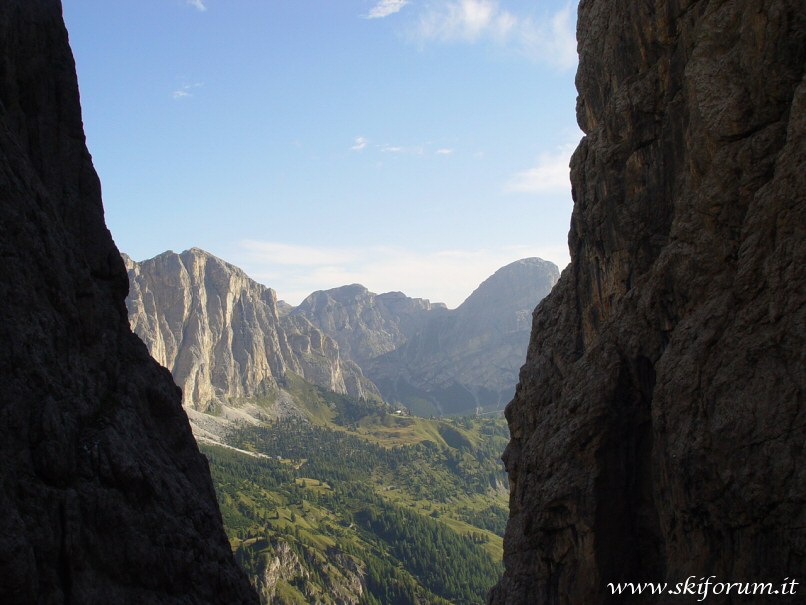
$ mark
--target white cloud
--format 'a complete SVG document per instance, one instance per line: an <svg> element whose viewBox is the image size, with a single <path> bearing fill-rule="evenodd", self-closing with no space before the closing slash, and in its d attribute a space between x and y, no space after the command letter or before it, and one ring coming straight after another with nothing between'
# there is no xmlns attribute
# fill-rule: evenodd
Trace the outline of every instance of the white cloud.
<svg viewBox="0 0 806 605"><path fill-rule="evenodd" d="M354 144L351 148L351 150L356 151L360 151L367 147L369 143L368 139L362 136L359 136L354 139Z"/></svg>
<svg viewBox="0 0 806 605"><path fill-rule="evenodd" d="M368 138L360 136L354 139L354 144L349 148L353 151L361 151L368 148L386 154L390 154L416 156L424 156L433 154L444 155L451 155L455 150L448 148L443 148L433 149L433 143L409 145L392 144L388 143L382 144L372 144Z"/></svg>
<svg viewBox="0 0 806 605"><path fill-rule="evenodd" d="M433 42L448 43L465 42L470 43L486 40L511 49L533 60L548 64L559 69L572 69L577 61L574 13L570 4L552 15L536 20L531 17L521 17L501 8L497 0L453 0L446 3L431 6L422 13L416 26L410 33L410 38L421 46Z"/></svg>
<svg viewBox="0 0 806 605"><path fill-rule="evenodd" d="M193 90L202 87L204 83L198 82L191 84L184 84L180 86L180 87L173 91L172 96L175 100L179 100L184 98L193 96Z"/></svg>
<svg viewBox="0 0 806 605"><path fill-rule="evenodd" d="M204 0L187 0L187 4L191 5L192 6L198 10L203 12L207 10L207 9L204 3Z"/></svg>
<svg viewBox="0 0 806 605"><path fill-rule="evenodd" d="M384 18L400 11L404 6L408 4L408 0L379 0L377 4L372 8L366 16L367 19Z"/></svg>
<svg viewBox="0 0 806 605"><path fill-rule="evenodd" d="M292 304L298 304L313 291L332 288L359 282L373 292L402 291L409 296L427 298L434 302L445 302L450 307L458 306L481 282L501 267L520 258L538 256L556 263L562 269L569 261L567 246L512 246L494 250L484 249L451 249L426 252L397 247L381 246L359 247L318 247L249 240L240 242L232 255L232 262L241 267L254 279L276 290L279 297Z"/></svg>
<svg viewBox="0 0 806 605"><path fill-rule="evenodd" d="M567 70L575 68L578 60L575 27L575 16L570 5L553 15L549 20L540 22L529 20L523 22L518 29L518 38L517 43L521 52L529 57L552 65L557 68Z"/></svg>
<svg viewBox="0 0 806 605"><path fill-rule="evenodd" d="M552 154L545 153L540 156L535 166L526 170L517 173L509 179L504 188L506 192L529 193L539 193L559 191L570 191L570 171L569 166L570 158L575 148L575 144L563 146Z"/></svg>
<svg viewBox="0 0 806 605"><path fill-rule="evenodd" d="M460 0L456 2L449 2L438 9L431 8L421 16L416 34L424 41L435 40L447 42L460 40L473 41L479 39L482 35L506 33L512 26L515 19L509 12L501 10L496 2L489 0Z"/></svg>

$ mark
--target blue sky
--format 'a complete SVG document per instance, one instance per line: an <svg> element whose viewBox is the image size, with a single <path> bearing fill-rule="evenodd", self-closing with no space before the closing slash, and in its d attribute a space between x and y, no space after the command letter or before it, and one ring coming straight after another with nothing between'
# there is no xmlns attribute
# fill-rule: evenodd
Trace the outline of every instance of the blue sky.
<svg viewBox="0 0 806 605"><path fill-rule="evenodd" d="M358 282L377 292L395 290L456 306L493 270L519 258L538 255L563 266L568 262L567 233L572 208L567 162L581 135L575 122L575 2L554 0L62 0L77 65L88 144L102 182L107 223L120 249L139 261L165 251L201 247L237 265L294 305L313 290Z"/></svg>

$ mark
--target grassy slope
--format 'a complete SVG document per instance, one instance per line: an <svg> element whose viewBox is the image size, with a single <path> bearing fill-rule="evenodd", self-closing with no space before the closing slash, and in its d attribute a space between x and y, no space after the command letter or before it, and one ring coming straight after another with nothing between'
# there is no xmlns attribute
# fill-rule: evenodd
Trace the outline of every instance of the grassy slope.
<svg viewBox="0 0 806 605"><path fill-rule="evenodd" d="M427 419L397 415L380 402L357 402L294 379L288 387L297 402L302 402L309 422L280 422L261 428L246 428L231 438L231 445L272 456L270 460L255 458L215 446L202 446L209 458L226 526L241 561L253 574L260 575L274 555L279 539L298 549L297 560L305 572L279 580L271 602L291 603L316 597L326 604L339 589L355 592L354 578L359 578L368 590L360 601L368 604L429 602L482 603L485 590L495 582L500 571L503 526L506 516L506 493L492 486L506 482L498 459L508 439L503 419ZM442 577L429 572L428 560L449 561L457 553L465 562L449 562Z"/></svg>

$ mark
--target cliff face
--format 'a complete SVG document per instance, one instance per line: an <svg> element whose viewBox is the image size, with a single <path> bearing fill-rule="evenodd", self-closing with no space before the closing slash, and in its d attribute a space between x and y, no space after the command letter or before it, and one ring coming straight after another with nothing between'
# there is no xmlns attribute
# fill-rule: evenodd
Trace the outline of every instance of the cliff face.
<svg viewBox="0 0 806 605"><path fill-rule="evenodd" d="M469 413L477 406L498 409L511 399L519 368L522 364L529 339L532 312L537 303L549 293L559 277L559 272L555 264L536 258L529 258L517 261L501 268L479 286L457 309L444 312L433 318L394 350L367 363L365 370L386 397L393 400L419 399L433 403L436 411L444 413Z"/></svg>
<svg viewBox="0 0 806 605"><path fill-rule="evenodd" d="M182 387L185 406L206 412L235 399L259 397L274 392L291 372L330 390L360 398L378 392L354 364L341 361L337 344L304 318L278 314L276 292L249 279L243 271L201 250L195 248L179 254L168 252L138 264L125 257L131 286L127 304L132 328L143 340L156 360L169 369L177 383Z"/></svg>
<svg viewBox="0 0 806 605"><path fill-rule="evenodd" d="M421 414L473 412L476 406L499 409L509 400L528 342L532 309L556 284L558 269L551 263L537 259L524 259L508 265L489 278L456 310L394 292L377 295L357 284L313 293L295 309L278 301L274 291L251 280L242 270L196 248L177 254L169 252L139 263L124 255L131 285L127 303L132 330L143 339L154 358L170 370L183 391L183 401L197 432L211 421L195 412L215 412L225 420L266 415L249 402L273 400L287 387L290 373L318 386L358 398L380 397L401 402Z"/></svg>
<svg viewBox="0 0 806 605"><path fill-rule="evenodd" d="M505 576L491 594L490 603L621 603L606 592L606 582L682 580L714 574L718 581L773 581L802 577L806 562L806 409L806 96L806 5L800 0L653 0L584 0L579 7L578 121L586 135L571 161L575 205L569 239L573 262L534 316L532 339L515 398L506 410L513 438L504 456L511 480L511 515L505 540ZM708 602L728 603L731 597L712 596ZM668 602L647 597L629 602Z"/></svg>
<svg viewBox="0 0 806 605"><path fill-rule="evenodd" d="M124 301L128 285L123 264L104 223L99 183L85 145L74 65L57 0L8 0L0 4L0 332L0 374L4 383L0 411L0 602L7 604L54 603L256 603L255 595L230 554L205 459L198 452L181 405L180 396L167 371L159 367L129 329Z"/></svg>

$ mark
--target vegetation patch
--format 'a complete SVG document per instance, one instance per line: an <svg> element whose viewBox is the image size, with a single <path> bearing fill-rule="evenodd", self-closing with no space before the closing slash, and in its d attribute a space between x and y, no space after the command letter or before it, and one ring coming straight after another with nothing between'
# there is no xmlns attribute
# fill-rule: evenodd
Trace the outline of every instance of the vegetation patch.
<svg viewBox="0 0 806 605"><path fill-rule="evenodd" d="M305 407L308 420L290 418L234 431L228 445L266 455L258 458L214 445L200 446L208 457L226 527L236 556L258 585L264 602L281 603L311 602L336 603L340 595L361 593L361 604L484 603L486 592L500 577L503 527L506 517L507 493L500 488L507 483L499 457L509 438L502 418L423 419L400 414L377 402L356 401L301 383L295 387L296 395L314 398ZM264 584L268 568L279 574L269 586Z"/></svg>

